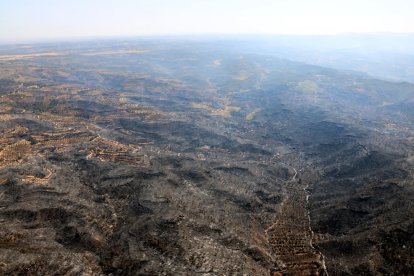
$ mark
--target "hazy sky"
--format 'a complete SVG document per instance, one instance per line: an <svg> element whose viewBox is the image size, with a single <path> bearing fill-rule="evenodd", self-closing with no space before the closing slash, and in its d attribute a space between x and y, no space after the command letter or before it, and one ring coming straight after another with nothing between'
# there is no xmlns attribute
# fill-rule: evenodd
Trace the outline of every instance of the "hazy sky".
<svg viewBox="0 0 414 276"><path fill-rule="evenodd" d="M11 41L29 39L60 38L94 36L121 36L157 34L220 33L267 33L290 34L327 34L347 32L414 32L414 0L134 0L0 0L0 41Z"/></svg>

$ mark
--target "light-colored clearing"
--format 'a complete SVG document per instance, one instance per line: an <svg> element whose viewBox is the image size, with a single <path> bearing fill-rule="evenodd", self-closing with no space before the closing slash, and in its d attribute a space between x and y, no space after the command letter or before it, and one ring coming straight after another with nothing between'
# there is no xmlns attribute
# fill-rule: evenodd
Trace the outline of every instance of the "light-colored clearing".
<svg viewBox="0 0 414 276"><path fill-rule="evenodd" d="M248 79L249 78L249 74L247 73L248 72L243 70L239 72L238 75L233 76L232 78L233 80L244 81Z"/></svg>
<svg viewBox="0 0 414 276"><path fill-rule="evenodd" d="M38 53L26 54L8 55L0 55L0 61L10 61L24 59L36 57L44 57L59 56L63 55L62 53L52 52L48 52L44 53Z"/></svg>
<svg viewBox="0 0 414 276"><path fill-rule="evenodd" d="M241 110L240 109L240 107L232 106L227 106L227 105L220 109L218 108L214 108L209 105L200 103L192 103L192 107L196 109L201 109L209 111L211 115L216 115L226 117L230 117L232 112Z"/></svg>
<svg viewBox="0 0 414 276"><path fill-rule="evenodd" d="M221 59L217 59L213 61L213 65L216 67L220 66L221 64Z"/></svg>
<svg viewBox="0 0 414 276"><path fill-rule="evenodd" d="M250 113L246 115L245 119L249 121L251 121L257 113L261 111L261 109L259 108L257 108Z"/></svg>
<svg viewBox="0 0 414 276"><path fill-rule="evenodd" d="M134 54L143 54L149 52L149 50L111 50L113 51L109 51L91 52L84 53L81 55L88 56L94 56L111 55L115 55Z"/></svg>
<svg viewBox="0 0 414 276"><path fill-rule="evenodd" d="M296 89L302 92L309 93L311 93L318 92L320 89L319 85L315 82L311 80L305 80L300 82L299 82L296 88L298 88Z"/></svg>

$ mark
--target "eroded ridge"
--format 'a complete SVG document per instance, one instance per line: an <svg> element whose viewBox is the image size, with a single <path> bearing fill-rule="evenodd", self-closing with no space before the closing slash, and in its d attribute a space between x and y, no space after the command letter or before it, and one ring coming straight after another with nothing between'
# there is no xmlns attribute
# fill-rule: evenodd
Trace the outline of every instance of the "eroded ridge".
<svg viewBox="0 0 414 276"><path fill-rule="evenodd" d="M272 253L276 260L277 264L276 268L272 271L272 275L327 275L323 257L321 253L312 246L312 241L313 233L310 227L310 220L306 206L307 206L308 195L306 190L307 186L297 179L297 172L294 168L295 173L293 177L285 186L286 197L281 207L277 219L266 231Z"/></svg>

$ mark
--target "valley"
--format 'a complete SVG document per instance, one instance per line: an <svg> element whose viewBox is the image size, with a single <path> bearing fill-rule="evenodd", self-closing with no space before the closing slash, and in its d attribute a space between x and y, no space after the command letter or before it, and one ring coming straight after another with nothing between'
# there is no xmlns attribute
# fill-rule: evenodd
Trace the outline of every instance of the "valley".
<svg viewBox="0 0 414 276"><path fill-rule="evenodd" d="M66 43L59 44L59 54L50 54L57 45L43 44L11 49L0 46L0 261L0 274L23 275L196 275L409 275L414 265L414 207L412 201L414 194L414 115L411 108L414 98L414 84L380 80L370 77L239 50L229 51L225 45L194 41L148 40Z"/></svg>

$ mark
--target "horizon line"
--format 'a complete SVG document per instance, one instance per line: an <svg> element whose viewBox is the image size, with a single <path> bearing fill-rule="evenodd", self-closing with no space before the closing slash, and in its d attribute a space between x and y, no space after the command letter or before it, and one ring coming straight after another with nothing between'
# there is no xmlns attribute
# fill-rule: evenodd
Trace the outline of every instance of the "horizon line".
<svg viewBox="0 0 414 276"><path fill-rule="evenodd" d="M0 39L0 45L4 46L7 45L34 44L62 43L79 42L83 42L101 40L135 39L146 39L169 38L206 38L211 38L216 37L222 39L222 38L231 37L273 37L281 36L292 37L330 37L352 35L414 35L414 31L410 32L401 32L389 31L391 32L384 31L378 32L372 31L374 32L344 32L319 34L281 33L212 33L208 32L192 33L159 33L147 34L125 35L93 35L75 36L49 37L13 39Z"/></svg>

